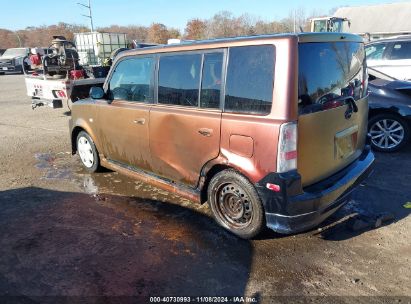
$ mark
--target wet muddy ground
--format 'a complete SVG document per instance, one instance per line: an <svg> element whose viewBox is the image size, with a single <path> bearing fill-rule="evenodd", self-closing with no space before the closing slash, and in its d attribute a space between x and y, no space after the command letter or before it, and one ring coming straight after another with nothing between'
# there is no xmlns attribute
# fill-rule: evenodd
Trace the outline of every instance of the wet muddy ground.
<svg viewBox="0 0 411 304"><path fill-rule="evenodd" d="M389 302L399 300L408 304L411 294L411 227L410 210L403 207L406 202L411 202L411 147L394 154L376 154L377 162L375 174L354 194L352 201L317 229L299 235L283 236L267 231L256 240L248 241L240 240L218 227L211 218L207 206L200 206L174 195L110 171L90 175L81 168L78 157L70 154L67 109L38 108L32 112L29 99L25 95L23 78L17 74L0 77L0 300L11 299L26 303L55 302L54 296L68 296L67 303L73 302L77 296L86 297L88 302L102 302L109 301L143 303L151 296L251 296L261 303L284 302L306 296L313 300L345 302ZM376 220L383 213L386 220L380 227ZM333 298L315 298L319 296L333 296Z"/></svg>

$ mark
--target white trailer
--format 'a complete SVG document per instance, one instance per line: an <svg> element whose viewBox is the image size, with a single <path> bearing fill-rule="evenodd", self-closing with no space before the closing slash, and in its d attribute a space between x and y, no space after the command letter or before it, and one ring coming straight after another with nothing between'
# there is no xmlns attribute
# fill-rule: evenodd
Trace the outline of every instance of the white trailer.
<svg viewBox="0 0 411 304"><path fill-rule="evenodd" d="M52 42L56 45L54 48L54 53L42 59L43 72L28 74L24 69L27 94L32 100L32 108L45 105L55 108L61 108L65 102L69 109L72 102L89 97L89 91L92 86L103 86L107 74L109 70L110 66L104 66L105 59L110 58L111 53L115 50L127 47L127 39L126 34L114 33L93 32L75 33L75 51L78 55L72 69L63 66L60 70L60 60L63 55L70 59L67 54L72 54L74 60L72 47L68 50L66 45L72 42L67 42L64 37L56 36ZM82 69L82 75L76 77L72 76L70 72L80 72ZM58 70L51 70L48 61L51 61L51 65ZM88 76L89 78L81 79Z"/></svg>
<svg viewBox="0 0 411 304"><path fill-rule="evenodd" d="M99 78L79 79L75 80L69 79L54 79L51 77L47 77L43 75L31 75L25 74L25 81L27 94L32 100L32 109L41 106L49 106L53 108L62 108L64 103L71 109L71 103L89 96L89 91L92 86L103 86L105 78Z"/></svg>

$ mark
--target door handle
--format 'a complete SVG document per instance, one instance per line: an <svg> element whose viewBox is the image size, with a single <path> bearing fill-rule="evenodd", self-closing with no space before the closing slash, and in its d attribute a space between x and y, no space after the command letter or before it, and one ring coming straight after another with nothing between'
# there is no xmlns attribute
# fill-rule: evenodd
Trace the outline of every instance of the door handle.
<svg viewBox="0 0 411 304"><path fill-rule="evenodd" d="M140 118L133 121L136 125L137 124L144 125L145 123L145 119L144 118Z"/></svg>
<svg viewBox="0 0 411 304"><path fill-rule="evenodd" d="M198 133L203 136L209 137L211 136L213 131L212 129L204 128L200 128L199 130L198 128Z"/></svg>

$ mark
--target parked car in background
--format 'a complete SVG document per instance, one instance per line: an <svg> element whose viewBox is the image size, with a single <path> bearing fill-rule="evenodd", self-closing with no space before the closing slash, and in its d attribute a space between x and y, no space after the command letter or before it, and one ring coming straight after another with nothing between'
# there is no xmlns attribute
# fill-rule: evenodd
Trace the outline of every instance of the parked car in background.
<svg viewBox="0 0 411 304"><path fill-rule="evenodd" d="M367 65L383 73L400 80L411 80L411 35L405 35L387 39L376 40L366 45Z"/></svg>
<svg viewBox="0 0 411 304"><path fill-rule="evenodd" d="M93 87L90 92L91 98L73 103L70 127L73 154L78 152L82 163L87 170L94 172L103 166L142 180L200 203L208 202L215 219L222 227L243 238L255 237L265 226L279 233L294 233L313 228L349 201L351 193L372 171L374 156L367 142L367 126L368 106L364 43L359 36L339 33L306 33L302 34L273 35L194 42L124 51L117 56L103 87Z"/></svg>
<svg viewBox="0 0 411 304"><path fill-rule="evenodd" d="M369 67L368 69L369 77L369 131L371 135L371 139L372 147L376 150L384 152L391 152L399 150L409 142L411 127L411 82L403 81L396 79Z"/></svg>
<svg viewBox="0 0 411 304"><path fill-rule="evenodd" d="M8 48L3 54L0 58L0 73L11 72L17 72L24 73L23 68L28 69L31 67L27 59L30 53L30 48Z"/></svg>

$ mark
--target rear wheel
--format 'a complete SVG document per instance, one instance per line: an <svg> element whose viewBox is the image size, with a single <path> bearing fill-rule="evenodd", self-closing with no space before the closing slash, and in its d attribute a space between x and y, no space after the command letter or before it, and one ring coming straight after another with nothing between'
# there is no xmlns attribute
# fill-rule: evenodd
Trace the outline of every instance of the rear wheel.
<svg viewBox="0 0 411 304"><path fill-rule="evenodd" d="M247 178L233 170L229 169L217 173L212 179L208 187L208 202L216 221L223 227L241 238L248 239L255 237L263 228L265 223L263 207L260 199L256 190Z"/></svg>
<svg viewBox="0 0 411 304"><path fill-rule="evenodd" d="M388 113L384 114L379 114L371 118L369 122L369 131L371 135L371 143L373 148L378 151L385 152L392 152L396 151L400 149L408 142L410 134L409 126L402 118L393 114Z"/></svg>
<svg viewBox="0 0 411 304"><path fill-rule="evenodd" d="M77 150L83 165L89 172L97 172L100 168L100 162L98 152L96 147L93 141L89 135L85 131L81 131L77 137Z"/></svg>

